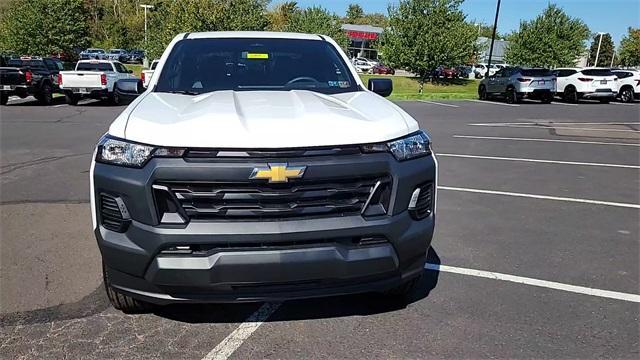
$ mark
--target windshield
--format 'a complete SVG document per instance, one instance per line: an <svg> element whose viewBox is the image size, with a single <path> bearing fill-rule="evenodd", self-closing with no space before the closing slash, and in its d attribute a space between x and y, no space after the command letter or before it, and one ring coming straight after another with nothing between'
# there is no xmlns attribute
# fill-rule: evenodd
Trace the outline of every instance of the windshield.
<svg viewBox="0 0 640 360"><path fill-rule="evenodd" d="M522 75L527 76L540 77L551 76L553 75L550 69L523 69L520 71Z"/></svg>
<svg viewBox="0 0 640 360"><path fill-rule="evenodd" d="M110 63L78 63L76 70L79 71L113 71L113 69Z"/></svg>
<svg viewBox="0 0 640 360"><path fill-rule="evenodd" d="M358 87L338 52L330 43L320 40L232 38L234 39L200 39L182 40L175 45L167 59L158 79L156 92L174 92L194 94L223 90L283 90L302 89L330 94L357 91Z"/></svg>

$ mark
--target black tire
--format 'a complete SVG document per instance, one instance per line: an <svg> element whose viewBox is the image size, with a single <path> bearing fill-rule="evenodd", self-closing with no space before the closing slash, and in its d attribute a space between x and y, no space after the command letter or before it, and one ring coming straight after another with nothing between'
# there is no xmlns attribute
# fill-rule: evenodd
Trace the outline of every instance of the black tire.
<svg viewBox="0 0 640 360"><path fill-rule="evenodd" d="M514 104L519 102L518 96L516 91L515 88L508 88L506 91L505 96L506 102L509 104Z"/></svg>
<svg viewBox="0 0 640 360"><path fill-rule="evenodd" d="M563 98L566 102L571 103L577 103L579 99L578 94L574 86L569 86L564 89L563 96Z"/></svg>
<svg viewBox="0 0 640 360"><path fill-rule="evenodd" d="M0 105L5 106L3 105L7 105L9 96L5 93L0 93Z"/></svg>
<svg viewBox="0 0 640 360"><path fill-rule="evenodd" d="M77 105L81 97L72 93L66 92L65 95L65 99L66 103L73 106Z"/></svg>
<svg viewBox="0 0 640 360"><path fill-rule="evenodd" d="M52 104L53 100L53 92L51 87L52 86L47 83L46 83L42 85L40 93L39 93L37 98L40 103L40 104L45 105L47 106Z"/></svg>
<svg viewBox="0 0 640 360"><path fill-rule="evenodd" d="M604 104L608 104L610 103L610 99L600 99L600 101L599 99L600 103Z"/></svg>
<svg viewBox="0 0 640 360"><path fill-rule="evenodd" d="M486 88L484 85L480 85L478 92L479 99L482 100L487 100L488 97L487 96Z"/></svg>
<svg viewBox="0 0 640 360"><path fill-rule="evenodd" d="M121 105L121 99L119 95L114 91L113 91L109 97L110 101L112 104L117 106Z"/></svg>
<svg viewBox="0 0 640 360"><path fill-rule="evenodd" d="M543 95L542 99L541 97L541 102L545 104L550 104L553 100L553 95L551 94L547 94L549 95Z"/></svg>
<svg viewBox="0 0 640 360"><path fill-rule="evenodd" d="M128 314L139 313L145 313L150 311L154 308L152 304L135 299L127 295L118 292L111 286L107 268L103 265L103 276L106 293L110 302L114 308Z"/></svg>
<svg viewBox="0 0 640 360"><path fill-rule="evenodd" d="M625 103L629 103L634 101L634 93L633 89L629 87L624 87L620 92L620 101Z"/></svg>

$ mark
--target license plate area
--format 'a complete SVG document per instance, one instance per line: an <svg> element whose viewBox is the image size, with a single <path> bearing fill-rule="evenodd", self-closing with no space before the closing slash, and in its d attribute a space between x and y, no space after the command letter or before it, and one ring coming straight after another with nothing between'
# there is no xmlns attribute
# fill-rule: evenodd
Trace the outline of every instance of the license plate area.
<svg viewBox="0 0 640 360"><path fill-rule="evenodd" d="M602 80L601 79L600 84L605 85L607 84L607 80Z"/></svg>
<svg viewBox="0 0 640 360"><path fill-rule="evenodd" d="M79 93L84 94L88 93L88 92L87 88L73 88L72 91L74 93Z"/></svg>

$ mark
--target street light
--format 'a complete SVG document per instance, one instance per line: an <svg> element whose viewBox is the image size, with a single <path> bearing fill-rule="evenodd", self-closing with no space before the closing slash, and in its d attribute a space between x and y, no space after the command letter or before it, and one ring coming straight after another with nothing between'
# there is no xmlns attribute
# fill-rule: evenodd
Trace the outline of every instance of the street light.
<svg viewBox="0 0 640 360"><path fill-rule="evenodd" d="M601 36L600 37L597 50L594 67L597 67L599 55L600 50L601 46L602 38L605 33L603 32L599 32L597 33Z"/></svg>
<svg viewBox="0 0 640 360"><path fill-rule="evenodd" d="M149 9L153 9L154 7L155 6L151 5L142 4L139 6L144 8L144 34L145 50L145 54L144 63L145 61L144 67L148 66L148 60L146 56L146 52L148 47L147 40L147 10Z"/></svg>
<svg viewBox="0 0 640 360"><path fill-rule="evenodd" d="M497 0L497 4L494 23L492 35L489 52L489 56L487 70L485 76L486 77L488 77L490 72L491 64L492 57L497 25L500 7L501 0Z"/></svg>

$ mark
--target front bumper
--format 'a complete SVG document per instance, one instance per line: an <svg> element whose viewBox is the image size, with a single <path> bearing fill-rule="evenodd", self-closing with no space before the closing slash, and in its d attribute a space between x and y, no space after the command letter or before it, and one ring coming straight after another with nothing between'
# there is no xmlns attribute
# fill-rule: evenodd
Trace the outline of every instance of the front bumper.
<svg viewBox="0 0 640 360"><path fill-rule="evenodd" d="M97 203L93 201L95 233L112 286L117 290L143 300L160 304L179 302L236 302L292 299L386 290L422 273L434 230L435 212L421 220L415 220L406 209L415 188L427 182L435 184L436 166L434 158L430 156L398 163L390 154L381 154L330 156L290 159L259 159L206 162L191 162L181 159L153 159L141 170L95 163L93 169L93 199L106 192L119 196L125 203L132 220L124 233L108 230L100 224ZM275 161L287 161L293 165L303 161L307 166L306 176L360 176L384 173L392 176L392 194L387 214L366 218L360 215L261 221L190 221L187 225L171 226L158 224L151 185L159 180L217 180L246 179L252 168ZM207 246L207 252L195 254L168 254L162 250L177 245ZM387 239L371 243L357 243L362 238Z"/></svg>

